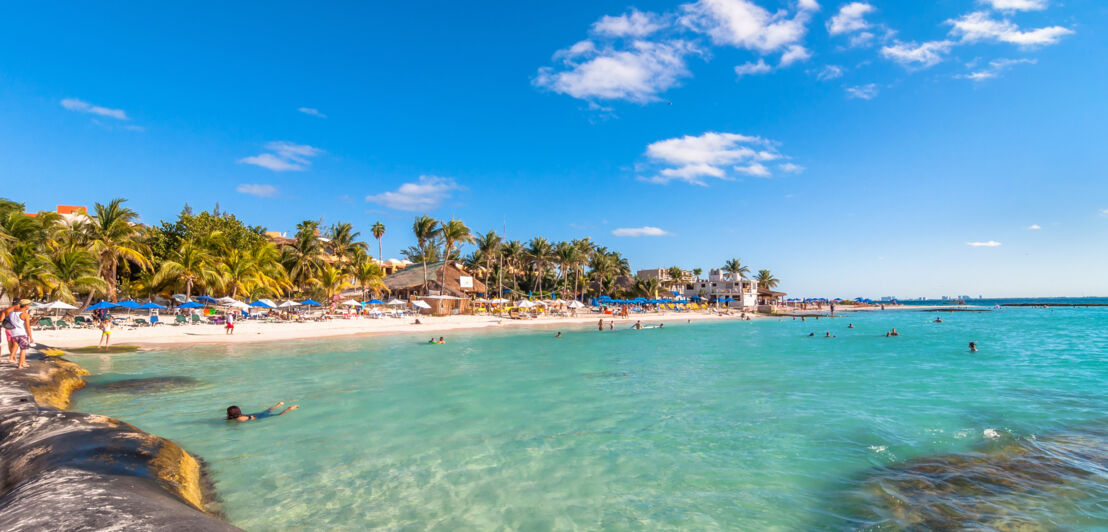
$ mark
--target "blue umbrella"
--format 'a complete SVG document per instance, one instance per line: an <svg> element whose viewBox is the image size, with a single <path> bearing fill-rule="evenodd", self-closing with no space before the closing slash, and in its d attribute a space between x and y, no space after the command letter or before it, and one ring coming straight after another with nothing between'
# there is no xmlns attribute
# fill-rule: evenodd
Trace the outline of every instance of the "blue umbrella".
<svg viewBox="0 0 1108 532"><path fill-rule="evenodd" d="M321 304L320 303L310 299L308 299L301 302L300 301L301 305L306 305L310 306L312 305L317 306L321 306Z"/></svg>
<svg viewBox="0 0 1108 532"><path fill-rule="evenodd" d="M106 301L102 301L87 308L87 310L93 311L114 308L120 306L115 303Z"/></svg>
<svg viewBox="0 0 1108 532"><path fill-rule="evenodd" d="M166 309L167 307L152 302L148 302L137 307L139 309Z"/></svg>
<svg viewBox="0 0 1108 532"><path fill-rule="evenodd" d="M130 300L119 302L118 301L117 306L129 309L137 309L141 307L137 302Z"/></svg>
<svg viewBox="0 0 1108 532"><path fill-rule="evenodd" d="M206 306L191 301L183 304L178 307L178 308L185 309L200 308L204 308Z"/></svg>
<svg viewBox="0 0 1108 532"><path fill-rule="evenodd" d="M368 301L368 304L385 304L385 302L375 298Z"/></svg>
<svg viewBox="0 0 1108 532"><path fill-rule="evenodd" d="M273 306L259 300L251 303L248 305L252 307L270 308L274 308Z"/></svg>
<svg viewBox="0 0 1108 532"><path fill-rule="evenodd" d="M209 302L213 303L218 302L218 300L212 297L204 295L205 296L199 296L195 298L196 300L201 301Z"/></svg>

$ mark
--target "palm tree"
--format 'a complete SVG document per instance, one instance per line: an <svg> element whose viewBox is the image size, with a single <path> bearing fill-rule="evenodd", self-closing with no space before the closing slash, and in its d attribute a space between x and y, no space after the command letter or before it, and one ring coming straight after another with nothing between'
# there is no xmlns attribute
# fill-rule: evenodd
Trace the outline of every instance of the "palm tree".
<svg viewBox="0 0 1108 532"><path fill-rule="evenodd" d="M440 292L445 289L446 281L446 268L450 261L452 252L456 246L460 247L464 243L472 242L474 238L469 228L460 220L452 219L447 222L440 222L440 226L438 232L444 243L444 252L445 260L441 271Z"/></svg>
<svg viewBox="0 0 1108 532"><path fill-rule="evenodd" d="M635 292L639 295L651 299L657 299L662 286L660 280L656 278L649 279L636 281L635 286Z"/></svg>
<svg viewBox="0 0 1108 532"><path fill-rule="evenodd" d="M519 293L518 274L522 267L522 263L526 250L521 242L517 240L512 240L503 246L501 253L502 261L507 262L507 266L510 270L513 283L513 292Z"/></svg>
<svg viewBox="0 0 1108 532"><path fill-rule="evenodd" d="M683 286L685 272L678 266L672 266L667 271L670 278L670 286L671 290Z"/></svg>
<svg viewBox="0 0 1108 532"><path fill-rule="evenodd" d="M281 262L286 270L289 278L296 287L302 290L311 285L321 270L323 249L316 233L318 222L307 220L298 224L298 230L293 243L285 245L282 251Z"/></svg>
<svg viewBox="0 0 1108 532"><path fill-rule="evenodd" d="M773 276L770 270L766 269L760 269L755 279L757 282L759 287L764 287L768 289L772 289L777 287L780 280Z"/></svg>
<svg viewBox="0 0 1108 532"><path fill-rule="evenodd" d="M340 269L330 264L326 264L322 268L318 277L318 283L329 303L338 294L350 286L347 274Z"/></svg>
<svg viewBox="0 0 1108 532"><path fill-rule="evenodd" d="M527 250L527 255L536 273L537 285L539 297L542 298L542 284L545 265L550 261L553 253L551 244L544 237L535 237L529 242Z"/></svg>
<svg viewBox="0 0 1108 532"><path fill-rule="evenodd" d="M354 264L353 274L353 278L357 285L362 291L362 297L364 301L368 291L372 290L376 293L382 291L387 290L384 280L384 272L382 268L371 260L364 260Z"/></svg>
<svg viewBox="0 0 1108 532"><path fill-rule="evenodd" d="M568 275L570 270L576 267L578 261L579 249L573 243L564 241L558 243L554 248L554 253L555 260L559 267L563 288L568 292Z"/></svg>
<svg viewBox="0 0 1108 532"><path fill-rule="evenodd" d="M483 234L479 235L475 238L475 243L477 247L477 253L485 264L485 276L486 292L488 289L493 261L499 257L502 244L502 239L495 231L491 230ZM500 274L501 268L498 272L498 283L499 285Z"/></svg>
<svg viewBox="0 0 1108 532"><path fill-rule="evenodd" d="M218 266L222 279L222 285L230 291L229 296L235 299L239 291L248 292L257 285L257 268L250 250L234 249L222 257Z"/></svg>
<svg viewBox="0 0 1108 532"><path fill-rule="evenodd" d="M154 280L155 285L170 279L174 279L184 284L186 298L190 298L193 286L200 285L209 289L222 287L223 279L216 263L216 259L208 247L197 241L192 240L183 242L179 248L170 253L169 257L161 265L157 275Z"/></svg>
<svg viewBox="0 0 1108 532"><path fill-rule="evenodd" d="M34 242L26 242L11 249L9 253L6 281L4 288L10 293L12 301L20 298L38 296L44 294L49 288L49 275L44 263L44 259L37 251Z"/></svg>
<svg viewBox="0 0 1108 532"><path fill-rule="evenodd" d="M574 299L577 299L580 294L578 282L583 275L583 269L589 262L594 252L594 245L588 237L573 241L573 245L577 248L577 253L574 268L576 274L574 278Z"/></svg>
<svg viewBox="0 0 1108 532"><path fill-rule="evenodd" d="M332 253L345 265L352 264L353 254L365 250L367 246L365 243L356 240L360 233L353 230L352 224L345 222L341 222L332 226L329 232L330 243L329 243Z"/></svg>
<svg viewBox="0 0 1108 532"><path fill-rule="evenodd" d="M382 239L386 231L385 225L379 221L378 221L372 225L371 230L372 235L377 239L379 247L379 252L378 261L383 263Z"/></svg>
<svg viewBox="0 0 1108 532"><path fill-rule="evenodd" d="M748 267L742 265L741 259L737 258L729 259L724 265L722 270L730 276L731 276L732 280L745 279L750 270Z"/></svg>
<svg viewBox="0 0 1108 532"><path fill-rule="evenodd" d="M256 294L274 295L293 290L293 286L287 271L281 262L281 251L272 243L263 241L258 243L249 250L250 257L254 270L254 290Z"/></svg>
<svg viewBox="0 0 1108 532"><path fill-rule="evenodd" d="M694 268L692 271L693 274L698 280L703 271L702 268Z"/></svg>
<svg viewBox="0 0 1108 532"><path fill-rule="evenodd" d="M107 283L107 298L114 301L116 296L116 286L120 261L127 261L136 265L141 269L152 268L149 249L142 241L142 228L136 221L138 217L137 213L131 209L122 206L124 199L117 198L105 205L96 203L91 221L83 225L89 243L88 250L98 257L100 275ZM91 293L86 305L91 299Z"/></svg>
<svg viewBox="0 0 1108 532"><path fill-rule="evenodd" d="M420 252L424 278L423 289L424 294L428 293L427 282L428 284L427 267L427 245L436 235L438 222L429 216L425 215L415 218L412 228L413 233L417 240L418 248Z"/></svg>
<svg viewBox="0 0 1108 532"><path fill-rule="evenodd" d="M43 263L45 274L49 284L52 288L52 297L71 304L76 302L75 295L77 291L89 290L91 294L106 289L107 283L98 276L98 265L94 256L85 249L73 247L64 249L59 249L45 257Z"/></svg>

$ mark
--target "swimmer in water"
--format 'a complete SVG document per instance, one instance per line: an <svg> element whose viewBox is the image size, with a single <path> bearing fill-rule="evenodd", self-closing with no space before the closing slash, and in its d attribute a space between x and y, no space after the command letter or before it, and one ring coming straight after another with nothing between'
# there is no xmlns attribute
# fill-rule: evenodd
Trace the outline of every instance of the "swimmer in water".
<svg viewBox="0 0 1108 532"><path fill-rule="evenodd" d="M603 319L600 319L598 322L598 329L599 331L603 331L604 330L604 326Z"/></svg>
<svg viewBox="0 0 1108 532"><path fill-rule="evenodd" d="M942 323L942 321L941 317L936 317L936 320L935 318L934 323Z"/></svg>
<svg viewBox="0 0 1108 532"><path fill-rule="evenodd" d="M557 333L555 337L557 338L561 338L562 337L562 333L559 331Z"/></svg>
<svg viewBox="0 0 1108 532"><path fill-rule="evenodd" d="M659 323L658 328L662 328L664 325L664 323Z"/></svg>
<svg viewBox="0 0 1108 532"><path fill-rule="evenodd" d="M429 345L430 344L435 344L436 342L434 338L433 337L428 340Z"/></svg>
<svg viewBox="0 0 1108 532"><path fill-rule="evenodd" d="M614 320L613 320L609 322L609 330L614 330Z"/></svg>
<svg viewBox="0 0 1108 532"><path fill-rule="evenodd" d="M853 324L851 322L848 326L848 329L852 329L855 328Z"/></svg>
<svg viewBox="0 0 1108 532"><path fill-rule="evenodd" d="M809 337L814 337L814 332L811 332L809 335Z"/></svg>
<svg viewBox="0 0 1108 532"><path fill-rule="evenodd" d="M227 408L227 420L233 420L239 422L243 422L253 420L257 420L282 415L300 407L297 405L293 405L278 413L273 413L285 403L282 401L264 411L248 415L244 415L238 406L231 406Z"/></svg>
<svg viewBox="0 0 1108 532"><path fill-rule="evenodd" d="M973 341L969 342L969 348L970 352L977 352L978 350L976 344L977 343Z"/></svg>
<svg viewBox="0 0 1108 532"><path fill-rule="evenodd" d="M444 344L446 343L444 339L444 337L439 337L438 341L436 342L439 344Z"/></svg>
<svg viewBox="0 0 1108 532"><path fill-rule="evenodd" d="M634 324L633 329L639 330L643 328L641 321L638 321Z"/></svg>
<svg viewBox="0 0 1108 532"><path fill-rule="evenodd" d="M898 336L900 335L896 330L895 328L894 328L890 331L889 336Z"/></svg>
<svg viewBox="0 0 1108 532"><path fill-rule="evenodd" d="M825 338L831 338L831 334L830 332L826 332L825 334Z"/></svg>

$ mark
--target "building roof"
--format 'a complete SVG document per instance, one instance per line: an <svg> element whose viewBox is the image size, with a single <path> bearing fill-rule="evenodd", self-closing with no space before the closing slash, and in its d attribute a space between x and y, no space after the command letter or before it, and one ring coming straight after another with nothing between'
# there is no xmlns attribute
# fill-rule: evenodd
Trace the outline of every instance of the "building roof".
<svg viewBox="0 0 1108 532"><path fill-rule="evenodd" d="M83 206L58 205L56 213L64 215L77 214L87 215L88 213L87 207Z"/></svg>
<svg viewBox="0 0 1108 532"><path fill-rule="evenodd" d="M415 263L383 279L389 291L410 290L423 287L424 281L424 271L422 263ZM446 268L446 284L444 292L448 294L457 296L472 292L486 292L486 286L479 279L473 278L473 288L460 288L459 277L464 276L470 276L468 272L451 263ZM427 264L427 278L428 286L438 289L439 285L439 273L444 267L444 262L441 261Z"/></svg>
<svg viewBox="0 0 1108 532"><path fill-rule="evenodd" d="M782 297L788 294L784 292L775 291L764 288L758 288L758 295L766 295L776 297Z"/></svg>

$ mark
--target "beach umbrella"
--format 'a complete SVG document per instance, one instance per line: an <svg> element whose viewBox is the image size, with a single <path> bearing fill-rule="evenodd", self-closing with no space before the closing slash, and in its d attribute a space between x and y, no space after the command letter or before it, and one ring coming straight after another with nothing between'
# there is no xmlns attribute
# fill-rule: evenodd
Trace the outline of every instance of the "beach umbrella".
<svg viewBox="0 0 1108 532"><path fill-rule="evenodd" d="M130 300L126 301L118 302L117 306L129 309L136 309L141 306L137 302Z"/></svg>
<svg viewBox="0 0 1108 532"><path fill-rule="evenodd" d="M194 299L198 301L202 301L212 303L216 303L219 301L211 296L203 295L202 296L198 296L194 298Z"/></svg>
<svg viewBox="0 0 1108 532"><path fill-rule="evenodd" d="M278 308L289 308L297 306L301 304L294 301L288 300L278 305Z"/></svg>
<svg viewBox="0 0 1108 532"><path fill-rule="evenodd" d="M584 304L579 301L574 300L574 301L569 302L567 306L570 308L581 308L585 306Z"/></svg>
<svg viewBox="0 0 1108 532"><path fill-rule="evenodd" d="M521 308L531 308L535 306L535 303L532 302L527 300L521 300L516 303L516 307L517 306Z"/></svg>
<svg viewBox="0 0 1108 532"><path fill-rule="evenodd" d="M167 307L152 302L148 302L141 305L136 308L140 309L166 309Z"/></svg>
<svg viewBox="0 0 1108 532"><path fill-rule="evenodd" d="M258 300L249 304L250 307L265 308L276 308L271 302L267 302L263 300Z"/></svg>
<svg viewBox="0 0 1108 532"><path fill-rule="evenodd" d="M302 305L311 306L320 306L322 305L318 302L311 299L307 299L299 303Z"/></svg>
<svg viewBox="0 0 1108 532"><path fill-rule="evenodd" d="M178 308L183 309L204 308L204 305L194 302L190 301L185 303L178 306Z"/></svg>
<svg viewBox="0 0 1108 532"><path fill-rule="evenodd" d="M412 302L413 306L420 308L426 309L430 309L431 308L429 304L422 300L416 300Z"/></svg>
<svg viewBox="0 0 1108 532"><path fill-rule="evenodd" d="M360 306L363 304L353 299L348 299L350 300L342 301L341 305L354 307L355 306Z"/></svg>
<svg viewBox="0 0 1108 532"><path fill-rule="evenodd" d="M87 308L86 310L94 311L99 310L109 309L118 307L119 305L113 302L102 301Z"/></svg>
<svg viewBox="0 0 1108 532"><path fill-rule="evenodd" d="M61 301L55 301L44 306L46 309L55 310L74 310L78 308L78 307L69 304Z"/></svg>
<svg viewBox="0 0 1108 532"><path fill-rule="evenodd" d="M394 298L389 301L388 302L387 304L391 306L401 306L406 305L406 301L405 303L404 301Z"/></svg>
<svg viewBox="0 0 1108 532"><path fill-rule="evenodd" d="M385 304L385 302L380 300L376 298L374 298L370 300L369 299L368 304Z"/></svg>

